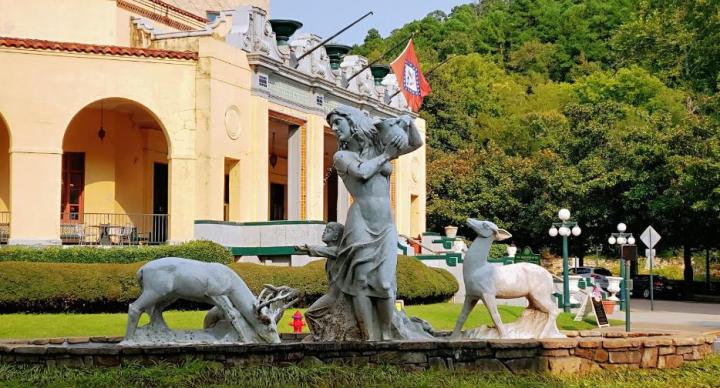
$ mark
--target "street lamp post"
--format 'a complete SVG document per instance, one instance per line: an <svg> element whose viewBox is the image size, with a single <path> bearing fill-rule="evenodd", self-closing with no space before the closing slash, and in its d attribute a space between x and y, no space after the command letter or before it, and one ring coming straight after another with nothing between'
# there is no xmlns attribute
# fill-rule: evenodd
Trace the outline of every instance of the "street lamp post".
<svg viewBox="0 0 720 388"><path fill-rule="evenodd" d="M623 245L635 245L635 240L632 233L626 232L627 226L623 223L619 223L617 226L618 233L612 233L607 242L611 245L618 245L620 253L620 268L621 276L623 279L621 285L621 293L620 310L625 311L626 318L625 321L626 331L631 331L630 316L630 302L628 286L628 279L630 272L630 258L625 258L623 254Z"/></svg>
<svg viewBox="0 0 720 388"><path fill-rule="evenodd" d="M569 221L570 217L570 211L564 208L559 210L558 217L562 222L557 223L553 223L549 233L550 237L555 237L559 234L563 239L563 297L562 306L564 312L570 312L569 293L569 279L568 256L568 238L571 234L578 237L581 233L581 229L577 223L573 221Z"/></svg>

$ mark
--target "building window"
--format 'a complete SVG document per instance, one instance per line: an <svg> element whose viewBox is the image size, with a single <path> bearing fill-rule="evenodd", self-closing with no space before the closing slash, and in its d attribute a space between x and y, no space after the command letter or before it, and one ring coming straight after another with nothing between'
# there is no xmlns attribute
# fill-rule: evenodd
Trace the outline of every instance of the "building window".
<svg viewBox="0 0 720 388"><path fill-rule="evenodd" d="M258 77L258 84L260 87L267 88L268 86L268 78L267 76L263 74L259 74Z"/></svg>
<svg viewBox="0 0 720 388"><path fill-rule="evenodd" d="M210 23L216 20L220 15L221 14L217 11L206 11L206 17Z"/></svg>

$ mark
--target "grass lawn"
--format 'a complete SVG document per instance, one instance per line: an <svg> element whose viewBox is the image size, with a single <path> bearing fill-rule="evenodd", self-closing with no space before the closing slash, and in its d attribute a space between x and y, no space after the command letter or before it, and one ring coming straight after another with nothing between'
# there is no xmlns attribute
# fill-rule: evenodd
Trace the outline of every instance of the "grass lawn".
<svg viewBox="0 0 720 388"><path fill-rule="evenodd" d="M124 334L126 322L126 314L8 314L0 315L0 338L9 339L84 336L120 336ZM458 304L443 303L439 304L407 306L407 315L420 317L427 320L437 330L452 330L462 305ZM167 311L164 315L170 327L178 329L201 329L205 311ZM558 328L562 330L582 330L597 327L592 319L576 323L570 314L562 313L557 320ZM467 320L465 329L493 323L484 306L478 305ZM520 316L523 308L512 306L500 306L499 310L504 322L512 322ZM281 332L291 332L290 317L296 310L292 309L287 311L278 326ZM147 323L147 315L143 314L141 325ZM622 321L611 320L612 325L621 325Z"/></svg>
<svg viewBox="0 0 720 388"><path fill-rule="evenodd" d="M508 387L643 387L710 387L717 386L720 373L720 356L714 355L702 361L685 363L680 369L604 370L585 376L571 376L555 377L543 374L515 375L507 372L437 371L408 372L389 366L368 366L358 367L331 365L306 367L293 366L283 367L227 367L211 362L190 360L181 365L162 363L151 366L129 365L118 368L78 369L30 367L13 366L0 364L0 386L105 387L130 387L166 386L170 387L225 386L252 387Z"/></svg>

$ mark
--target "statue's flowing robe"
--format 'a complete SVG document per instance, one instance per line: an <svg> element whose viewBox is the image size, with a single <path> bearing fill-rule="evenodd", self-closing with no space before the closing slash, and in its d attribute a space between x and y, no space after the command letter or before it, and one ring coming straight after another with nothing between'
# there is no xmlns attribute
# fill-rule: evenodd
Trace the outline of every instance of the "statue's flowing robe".
<svg viewBox="0 0 720 388"><path fill-rule="evenodd" d="M379 228L374 227L360 216L359 208L351 206L346 224L345 232L341 241L336 264L335 278L330 280L339 286L344 293L350 295L361 295L380 298L394 298L396 294L397 238L397 231L394 224L384 225Z"/></svg>

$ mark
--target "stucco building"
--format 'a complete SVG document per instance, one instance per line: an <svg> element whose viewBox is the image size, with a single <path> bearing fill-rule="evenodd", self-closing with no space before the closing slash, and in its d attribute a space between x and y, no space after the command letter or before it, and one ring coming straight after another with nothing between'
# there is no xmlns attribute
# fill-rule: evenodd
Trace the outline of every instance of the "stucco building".
<svg viewBox="0 0 720 388"><path fill-rule="evenodd" d="M375 117L386 117L409 113L401 95L388 99L397 90L393 74L375 80L369 69L347 82L348 77L368 63L366 58L318 49L295 64L295 60L321 41L320 36L298 34L280 45L268 19L268 0L32 0L28 1L0 0L0 242L9 244L146 243L176 242L194 239L197 220L249 223L286 220L298 223L342 219L350 200L330 165L337 144L325 121L325 114L340 103L359 107ZM396 160L391 192L399 233L418 235L425 227L425 148ZM424 121L417 119L418 127L424 132Z"/></svg>

